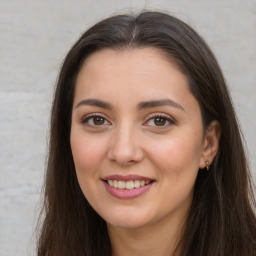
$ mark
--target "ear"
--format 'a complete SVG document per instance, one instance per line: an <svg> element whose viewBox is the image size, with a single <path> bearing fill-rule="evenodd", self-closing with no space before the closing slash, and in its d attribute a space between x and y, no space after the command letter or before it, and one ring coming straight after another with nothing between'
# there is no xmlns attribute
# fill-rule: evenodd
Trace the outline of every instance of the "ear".
<svg viewBox="0 0 256 256"><path fill-rule="evenodd" d="M218 151L219 146L219 142L221 133L221 129L220 125L218 121L215 120L211 122L206 129L205 134L203 141L202 148L202 152L199 165L199 168L202 169L206 167L207 167L207 162L209 163L208 166L212 163Z"/></svg>

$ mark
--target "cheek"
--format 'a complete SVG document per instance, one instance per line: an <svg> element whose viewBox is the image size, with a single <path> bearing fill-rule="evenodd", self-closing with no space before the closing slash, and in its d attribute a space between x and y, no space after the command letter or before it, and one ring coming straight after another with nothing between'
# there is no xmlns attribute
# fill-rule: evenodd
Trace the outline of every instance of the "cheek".
<svg viewBox="0 0 256 256"><path fill-rule="evenodd" d="M81 135L77 134L72 134L71 132L71 148L73 156L74 162L78 176L81 175L85 176L93 174L96 174L98 169L99 169L100 164L105 152L104 150L104 146L100 143L102 141L99 139L92 139L88 136Z"/></svg>
<svg viewBox="0 0 256 256"><path fill-rule="evenodd" d="M154 162L158 165L160 169L164 170L172 175L175 174L179 175L183 172L198 170L199 166L201 147L200 141L196 140L194 136L186 136L182 135L184 136L178 137L178 136L174 138L162 140L162 142L155 143L150 154L152 157Z"/></svg>
<svg viewBox="0 0 256 256"><path fill-rule="evenodd" d="M73 133L73 135L71 131L71 138L70 140L72 153L76 171L78 182L82 191L84 195L92 206L93 206L96 200L97 196L97 185L100 179L100 172L102 160L105 153L104 148L101 144L101 139L92 139L88 136L86 136L82 133L83 134Z"/></svg>

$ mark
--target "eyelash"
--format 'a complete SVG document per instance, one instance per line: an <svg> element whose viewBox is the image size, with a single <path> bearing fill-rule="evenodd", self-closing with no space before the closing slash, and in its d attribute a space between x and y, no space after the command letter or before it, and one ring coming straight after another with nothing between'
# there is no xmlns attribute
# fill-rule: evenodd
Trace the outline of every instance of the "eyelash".
<svg viewBox="0 0 256 256"><path fill-rule="evenodd" d="M157 127L159 129L163 129L167 127L167 126L174 125L175 123L175 121L171 118L170 117L163 114L154 114L144 123L149 123L151 121L155 122L156 118L160 118L164 120L165 124L164 122L164 125L159 125L158 127L155 123L154 127ZM167 121L167 125L166 123Z"/></svg>
<svg viewBox="0 0 256 256"><path fill-rule="evenodd" d="M86 116L82 119L82 123L85 124L87 124L92 127L97 127L97 126L99 127L103 125L99 125L93 124L95 125L89 124L90 119L97 118L102 118L105 124L105 122L108 122L110 125L110 122L102 115L98 113L94 113L90 114Z"/></svg>
<svg viewBox="0 0 256 256"><path fill-rule="evenodd" d="M107 125L111 124L104 116L98 113L93 113L84 117L81 122L84 124L86 124L92 127L96 127L99 128L106 124L105 123L105 122L109 123ZM158 128L159 129L163 129L167 127L167 126L174 125L175 123L175 121L171 118L170 117L163 114L153 114L155 115L151 115L144 124L146 124L150 122L151 121L155 122L155 119L158 118L162 118L165 123L163 124L165 125L159 125L159 126L155 124L156 125L146 125L149 126L153 126ZM104 123L102 124L97 125L95 124L89 124L90 119L94 119L92 118L102 118ZM167 125L166 123L167 121Z"/></svg>

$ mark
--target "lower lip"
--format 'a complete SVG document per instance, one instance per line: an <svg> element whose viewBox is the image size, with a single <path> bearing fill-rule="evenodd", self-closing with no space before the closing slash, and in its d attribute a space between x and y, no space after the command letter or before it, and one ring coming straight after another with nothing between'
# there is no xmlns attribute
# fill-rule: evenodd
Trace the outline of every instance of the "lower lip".
<svg viewBox="0 0 256 256"><path fill-rule="evenodd" d="M147 192L150 189L154 182L153 182L149 184L138 188L130 189L120 189L110 186L107 182L103 181L104 184L107 191L113 196L120 199L132 199L138 197L143 194Z"/></svg>

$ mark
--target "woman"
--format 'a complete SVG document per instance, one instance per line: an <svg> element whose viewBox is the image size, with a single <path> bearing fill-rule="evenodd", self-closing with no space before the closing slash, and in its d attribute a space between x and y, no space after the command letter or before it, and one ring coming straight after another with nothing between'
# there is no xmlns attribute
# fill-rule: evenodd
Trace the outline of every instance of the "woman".
<svg viewBox="0 0 256 256"><path fill-rule="evenodd" d="M100 22L85 32L68 53L60 72L52 108L50 144L45 187L44 214L37 255L87 255L156 255L199 256L256 255L256 233L255 204L250 176L239 129L230 97L221 71L213 54L201 37L190 27L174 17L158 12L144 12L137 16L129 15L115 16Z"/></svg>

